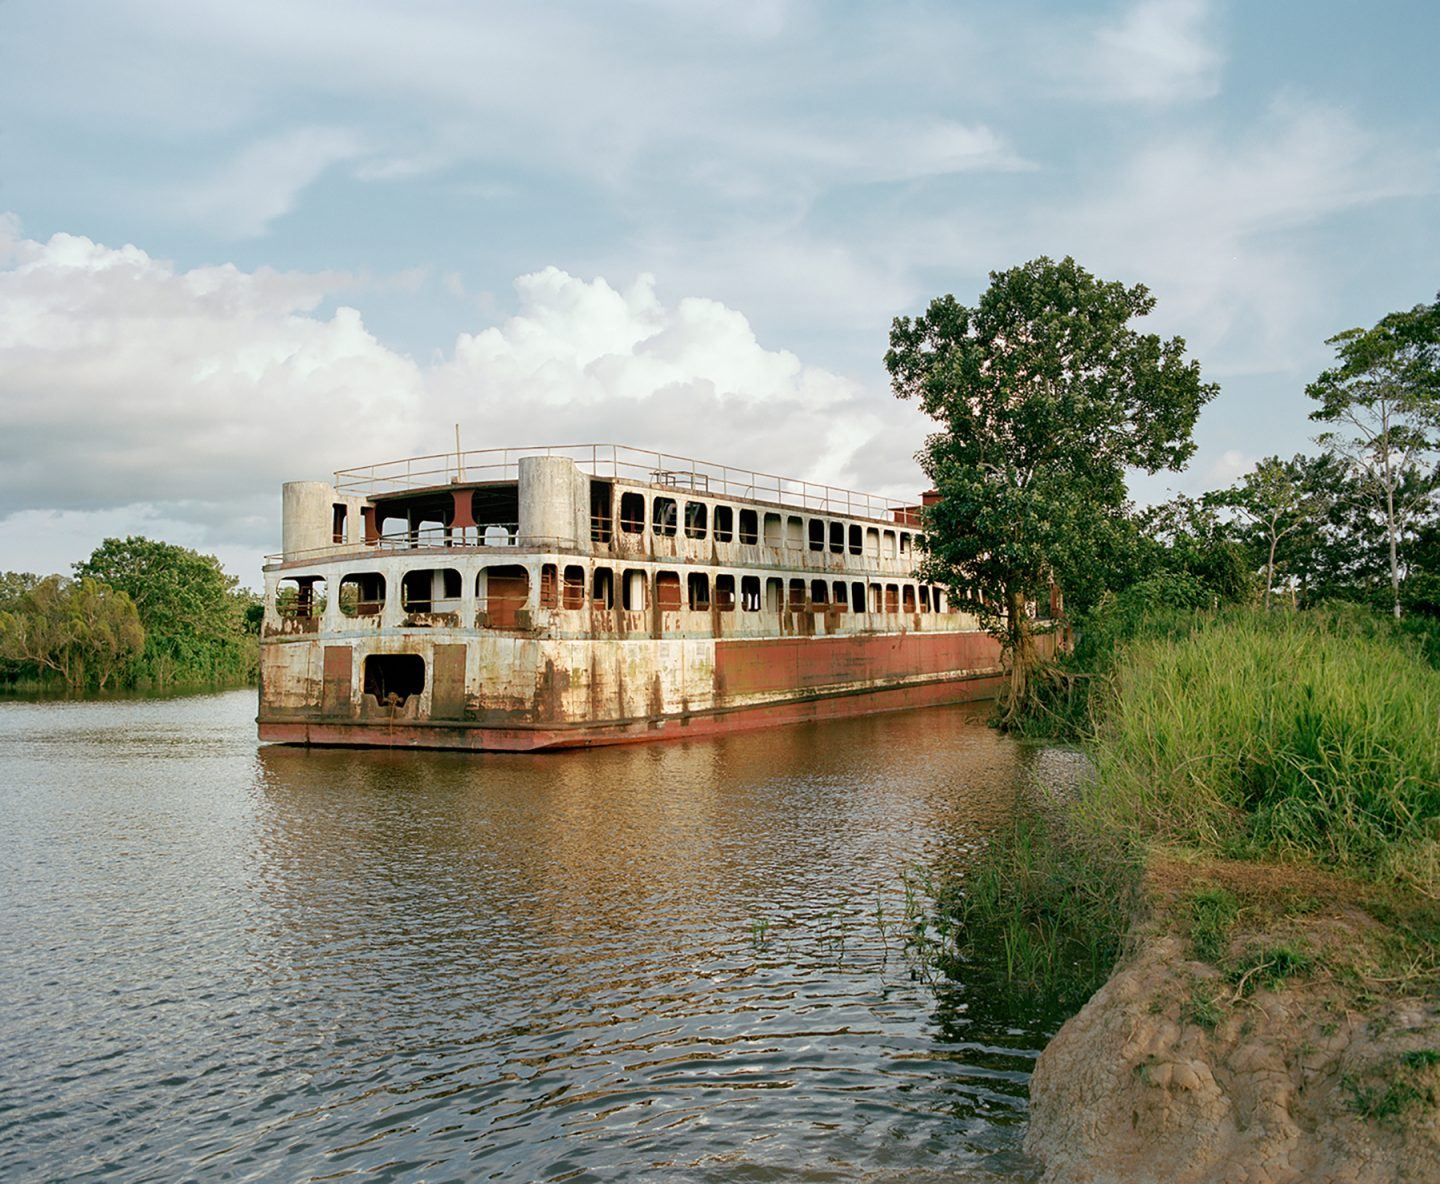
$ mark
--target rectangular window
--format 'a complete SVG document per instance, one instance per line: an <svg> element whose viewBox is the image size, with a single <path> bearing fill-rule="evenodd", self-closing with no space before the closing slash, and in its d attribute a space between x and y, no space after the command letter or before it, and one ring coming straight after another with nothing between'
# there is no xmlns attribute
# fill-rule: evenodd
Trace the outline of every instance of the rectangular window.
<svg viewBox="0 0 1440 1184"><path fill-rule="evenodd" d="M769 547L778 548L782 546L783 540L782 520L779 514L767 513L764 516L764 544Z"/></svg>
<svg viewBox="0 0 1440 1184"><path fill-rule="evenodd" d="M636 612L644 611L647 606L647 572L637 569L626 569L623 574L622 585L622 606L625 611Z"/></svg>
<svg viewBox="0 0 1440 1184"><path fill-rule="evenodd" d="M759 611L761 606L761 587L760 578L756 576L742 576L740 587L740 600L742 610L749 612Z"/></svg>
<svg viewBox="0 0 1440 1184"><path fill-rule="evenodd" d="M718 610L724 612L734 611L736 604L736 587L735 576L728 574L722 574L715 577L714 586L715 605Z"/></svg>
<svg viewBox="0 0 1440 1184"><path fill-rule="evenodd" d="M827 581L820 579L811 580L810 593L810 600L813 605L825 606L828 602L828 586Z"/></svg>
<svg viewBox="0 0 1440 1184"><path fill-rule="evenodd" d="M931 590L929 586L923 584L919 586L919 597L920 611L926 613L931 612Z"/></svg>
<svg viewBox="0 0 1440 1184"><path fill-rule="evenodd" d="M585 569L579 565L567 565L564 571L563 579L562 602L564 608L568 610L584 609L585 605Z"/></svg>
<svg viewBox="0 0 1440 1184"><path fill-rule="evenodd" d="M897 557L896 535L894 531L883 531L884 544L883 551L883 557L892 559Z"/></svg>
<svg viewBox="0 0 1440 1184"><path fill-rule="evenodd" d="M401 589L402 607L408 612L424 614L459 611L462 579L458 569L419 569L406 572L402 578Z"/></svg>
<svg viewBox="0 0 1440 1184"><path fill-rule="evenodd" d="M869 594L870 612L878 614L883 611L883 592L881 585L873 583L869 585Z"/></svg>
<svg viewBox="0 0 1440 1184"><path fill-rule="evenodd" d="M671 571L657 573L655 578L656 602L661 611L678 611L681 607L681 593L678 573Z"/></svg>
<svg viewBox="0 0 1440 1184"><path fill-rule="evenodd" d="M734 534L734 512L732 507L721 505L717 505L714 509L714 539L718 542L732 542Z"/></svg>
<svg viewBox="0 0 1440 1184"><path fill-rule="evenodd" d="M340 611L347 617L365 617L380 616L385 600L385 578L379 573L362 572L346 575L340 582L338 595Z"/></svg>
<svg viewBox="0 0 1440 1184"><path fill-rule="evenodd" d="M769 578L766 582L766 607L768 611L779 614L782 610L783 584L779 578Z"/></svg>
<svg viewBox="0 0 1440 1184"><path fill-rule="evenodd" d="M789 583L788 600L787 607L791 612L804 610L807 602L805 581L801 579L792 579Z"/></svg>
<svg viewBox="0 0 1440 1184"><path fill-rule="evenodd" d="M483 569L477 576L477 593L483 598L485 622L492 629L513 629L519 626L519 614L527 608L530 592L530 574L525 567L518 565L498 565Z"/></svg>
<svg viewBox="0 0 1440 1184"><path fill-rule="evenodd" d="M688 604L691 611L708 611L710 606L710 597L709 578L707 574L698 572L690 572L687 577Z"/></svg>
<svg viewBox="0 0 1440 1184"><path fill-rule="evenodd" d="M826 526L824 521L819 519L810 519L808 525L809 550L813 552L824 551L826 544Z"/></svg>
<svg viewBox="0 0 1440 1184"><path fill-rule="evenodd" d="M843 554L845 550L845 528L843 523L832 521L829 525L829 549L832 554Z"/></svg>
<svg viewBox="0 0 1440 1184"><path fill-rule="evenodd" d="M858 556L862 554L862 541L863 533L862 529L859 525L851 524L848 529L848 549L850 555Z"/></svg>
<svg viewBox="0 0 1440 1184"><path fill-rule="evenodd" d="M742 508L739 512L739 542L743 545L754 545L758 543L758 515L756 510Z"/></svg>
<svg viewBox="0 0 1440 1184"><path fill-rule="evenodd" d="M622 493L620 511L620 524L622 532L632 534L640 534L644 532L645 516L645 495L634 492Z"/></svg>
<svg viewBox="0 0 1440 1184"><path fill-rule="evenodd" d="M880 556L880 536L877 528L866 528L866 554L873 559L878 559Z"/></svg>
<svg viewBox="0 0 1440 1184"><path fill-rule="evenodd" d="M786 526L786 547L791 550L805 550L804 520L797 516L792 516L787 519Z"/></svg>
<svg viewBox="0 0 1440 1184"><path fill-rule="evenodd" d="M346 531L348 511L347 505L343 503L335 503L332 507L332 542L337 544L346 542Z"/></svg>
<svg viewBox="0 0 1440 1184"><path fill-rule="evenodd" d="M899 589L897 584L886 584L885 589L884 611L888 614L899 614Z"/></svg>
<svg viewBox="0 0 1440 1184"><path fill-rule="evenodd" d="M914 586L908 584L903 587L903 611L907 614L914 614L916 611L916 594Z"/></svg>
<svg viewBox="0 0 1440 1184"><path fill-rule="evenodd" d="M553 609L558 607L557 575L556 564L544 564L541 569L539 599L539 604L541 608Z"/></svg>
<svg viewBox="0 0 1440 1184"><path fill-rule="evenodd" d="M836 606L842 609L848 609L848 599L847 584L842 581L836 581L833 586L833 601Z"/></svg>
<svg viewBox="0 0 1440 1184"><path fill-rule="evenodd" d="M911 543L912 537L909 532L901 532L899 536L899 547L901 558L908 558L911 553Z"/></svg>
<svg viewBox="0 0 1440 1184"><path fill-rule="evenodd" d="M590 486L591 540L606 543L610 542L612 534L611 508L612 496L612 487L610 482L591 479Z"/></svg>
<svg viewBox="0 0 1440 1184"><path fill-rule="evenodd" d="M672 537L676 535L678 526L678 509L676 499L667 497L656 497L652 504L652 533L661 537Z"/></svg>
<svg viewBox="0 0 1440 1184"><path fill-rule="evenodd" d="M685 534L688 539L704 539L707 534L707 520L708 512L707 507L704 503L692 502L685 502Z"/></svg>
<svg viewBox="0 0 1440 1184"><path fill-rule="evenodd" d="M275 609L278 615L286 619L318 621L323 614L326 601L326 579L320 576L305 576L283 579L277 587ZM305 631L316 631L313 627Z"/></svg>
<svg viewBox="0 0 1440 1184"><path fill-rule="evenodd" d="M865 584L856 582L851 585L851 605L854 612L861 613L866 612L866 607Z"/></svg>
<svg viewBox="0 0 1440 1184"><path fill-rule="evenodd" d="M595 609L607 611L613 607L614 590L613 585L613 569L606 567L596 567L593 572L592 585L592 604Z"/></svg>

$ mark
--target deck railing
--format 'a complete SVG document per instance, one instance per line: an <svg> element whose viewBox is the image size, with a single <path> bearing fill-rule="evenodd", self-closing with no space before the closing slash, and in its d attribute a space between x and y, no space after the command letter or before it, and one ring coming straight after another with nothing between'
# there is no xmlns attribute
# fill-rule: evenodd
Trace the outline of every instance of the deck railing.
<svg viewBox="0 0 1440 1184"><path fill-rule="evenodd" d="M411 531L391 532L365 542L349 541L265 556L266 564L323 559L345 555L401 552L420 549L513 549L519 546L518 525L512 523L463 528L424 527ZM530 539L528 545L573 545L573 539Z"/></svg>
<svg viewBox="0 0 1440 1184"><path fill-rule="evenodd" d="M336 491L366 497L459 483L515 480L521 457L556 456L569 458L593 476L690 491L714 497L730 497L775 503L821 512L872 518L891 518L894 511L910 508L915 503L820 483L659 452L612 444L579 444L473 450L421 456L335 471Z"/></svg>

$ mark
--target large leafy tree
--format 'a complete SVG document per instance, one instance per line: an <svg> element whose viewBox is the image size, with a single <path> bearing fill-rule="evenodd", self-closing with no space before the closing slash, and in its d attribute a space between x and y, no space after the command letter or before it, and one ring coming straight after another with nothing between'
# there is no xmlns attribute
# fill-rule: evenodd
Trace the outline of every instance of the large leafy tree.
<svg viewBox="0 0 1440 1184"><path fill-rule="evenodd" d="M1199 411L1218 389L1202 381L1198 362L1186 359L1184 339L1140 333L1131 323L1152 311L1155 301L1146 287L1099 280L1068 257L1058 262L1043 257L1007 271L991 273L990 285L973 308L948 295L936 298L922 316L895 318L885 361L897 396L914 399L939 425L918 457L941 497L926 513L927 558L923 575L970 599L986 628L1002 643L1011 674L1003 718L1013 718L1030 700L1037 654L1028 604L1047 597L1051 585L1084 582L1096 556L1125 534L1126 469L1150 472L1182 466L1194 450L1191 434Z"/></svg>
<svg viewBox="0 0 1440 1184"><path fill-rule="evenodd" d="M248 597L238 586L238 580L225 572L216 558L180 546L133 535L124 539L107 539L75 570L77 577L94 578L128 594L134 602L146 631L145 677L160 685L176 682L217 680L245 676L253 659L253 643L245 633L245 608Z"/></svg>
<svg viewBox="0 0 1440 1184"><path fill-rule="evenodd" d="M104 690L143 649L145 637L135 605L126 594L87 577L73 582L58 575L36 582L0 609L0 656L10 662L59 675L72 690L92 685Z"/></svg>
<svg viewBox="0 0 1440 1184"><path fill-rule="evenodd" d="M1306 387L1306 393L1320 404L1310 418L1331 425L1318 439L1345 457L1367 490L1382 517L1394 616L1401 616L1402 546L1406 533L1434 488L1422 477L1433 465L1433 455L1440 441L1440 298L1385 317L1370 329L1350 329L1327 340L1337 351L1337 363Z"/></svg>

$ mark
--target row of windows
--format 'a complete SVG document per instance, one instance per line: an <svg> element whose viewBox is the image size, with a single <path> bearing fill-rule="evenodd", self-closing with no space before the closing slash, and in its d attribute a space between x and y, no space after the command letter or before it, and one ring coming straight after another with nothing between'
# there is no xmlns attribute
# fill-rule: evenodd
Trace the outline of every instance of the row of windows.
<svg viewBox="0 0 1440 1184"><path fill-rule="evenodd" d="M834 609L860 612L901 613L957 611L940 589L927 584L789 579L725 573L687 572L683 584L679 572L638 570L596 566L588 577L584 566L547 564L541 566L538 601L541 608L610 610L618 604L625 611L644 611L653 603L662 610L721 611L770 612ZM408 613L434 613L459 611L463 577L455 568L407 571L401 582L401 607ZM488 567L477 577L476 592L492 607L523 607L530 598L530 576L522 565ZM350 617L379 616L386 600L386 579L379 572L346 574L339 583L338 602L341 613ZM281 616L308 619L322 615L325 603L324 577L301 577L281 582L275 607Z"/></svg>
<svg viewBox="0 0 1440 1184"><path fill-rule="evenodd" d="M703 502L684 501L668 496L653 496L647 517L645 493L625 492L620 497L619 525L622 533L636 535L645 533L648 520L651 535L662 538L676 537L682 526L686 539L703 540L711 536L716 543L738 541L745 545L764 544L771 547L887 558L910 558L914 548L914 534L823 519L779 514L741 507L738 512L731 506L717 505L712 508ZM597 541L610 541L608 514L604 509L592 517L592 538Z"/></svg>
<svg viewBox="0 0 1440 1184"><path fill-rule="evenodd" d="M721 611L800 611L833 607L841 610L898 613L945 611L943 592L927 584L866 584L862 582L768 578L752 575L719 574L713 578L706 572L687 572L682 586L679 572L659 571L653 578L654 603L662 610ZM542 566L539 602L545 608L584 609L586 605L586 572L580 564L561 568L548 564ZM621 607L629 611L642 611L650 605L647 572L631 569L621 574ZM595 567L590 580L589 601L598 609L614 607L614 571L606 567Z"/></svg>

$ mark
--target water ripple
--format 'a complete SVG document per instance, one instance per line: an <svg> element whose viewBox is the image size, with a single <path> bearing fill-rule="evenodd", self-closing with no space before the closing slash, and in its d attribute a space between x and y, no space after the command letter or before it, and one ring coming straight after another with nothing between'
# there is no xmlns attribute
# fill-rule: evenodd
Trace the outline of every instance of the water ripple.
<svg viewBox="0 0 1440 1184"><path fill-rule="evenodd" d="M905 869L951 859L1003 816L1028 768L1057 758L1015 746L980 725L975 711L942 709L723 739L540 758L258 749L253 741L253 695L238 693L180 700L0 705L0 758L6 771L0 923L0 1149L8 1176L40 1180L507 1180L893 1181L1033 1179L1019 1150L1030 1072L1046 1023L1002 1014L958 983L937 990L914 976L901 948Z"/></svg>

